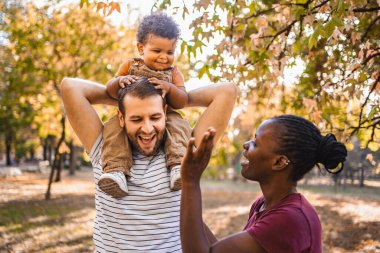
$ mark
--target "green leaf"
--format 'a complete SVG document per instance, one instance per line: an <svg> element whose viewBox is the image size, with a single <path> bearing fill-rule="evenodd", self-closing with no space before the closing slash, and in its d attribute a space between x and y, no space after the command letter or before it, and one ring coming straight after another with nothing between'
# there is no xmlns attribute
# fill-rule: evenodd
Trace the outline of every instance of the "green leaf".
<svg viewBox="0 0 380 253"><path fill-rule="evenodd" d="M312 35L310 36L308 44L309 49L311 49L317 45L318 38L321 32L321 25L318 25L315 29Z"/></svg>
<svg viewBox="0 0 380 253"><path fill-rule="evenodd" d="M207 67L208 69L208 65L204 65L199 71L198 74L199 78L203 78L201 77L205 74Z"/></svg>
<svg viewBox="0 0 380 253"><path fill-rule="evenodd" d="M335 27L340 27L344 25L344 24L341 19L336 17L332 17L330 21L324 25L323 31L321 35L325 38L329 38L331 36L335 29Z"/></svg>
<svg viewBox="0 0 380 253"><path fill-rule="evenodd" d="M345 7L343 1L344 0L338 0L337 12L340 14L342 14L344 12L345 8L343 7Z"/></svg>
<svg viewBox="0 0 380 253"><path fill-rule="evenodd" d="M80 0L80 7L81 9L84 5L85 3L87 7L88 5L89 7L89 0Z"/></svg>

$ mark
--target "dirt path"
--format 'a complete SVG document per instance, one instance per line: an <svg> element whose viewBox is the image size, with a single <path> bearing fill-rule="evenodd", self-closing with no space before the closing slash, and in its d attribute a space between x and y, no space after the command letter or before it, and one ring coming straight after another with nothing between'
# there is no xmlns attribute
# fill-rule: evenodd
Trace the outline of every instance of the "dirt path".
<svg viewBox="0 0 380 253"><path fill-rule="evenodd" d="M92 223L94 215L94 188L91 171L82 169L75 177L63 176L63 182L53 184L52 195L53 199L49 201L43 200L47 182L47 175L33 174L24 174L23 176L11 179L0 179L0 252L93 252L92 237ZM316 208L323 224L323 230L324 252L380 252L380 196L369 196L355 197L305 191L301 190ZM202 184L203 198L204 218L206 222L219 238L241 230L246 222L251 202L259 195L258 186L254 184L223 182L206 182Z"/></svg>

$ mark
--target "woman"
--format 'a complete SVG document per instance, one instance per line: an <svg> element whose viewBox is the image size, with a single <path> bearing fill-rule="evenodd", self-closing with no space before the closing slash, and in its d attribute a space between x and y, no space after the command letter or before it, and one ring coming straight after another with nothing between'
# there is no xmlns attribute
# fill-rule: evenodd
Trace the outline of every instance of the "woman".
<svg viewBox="0 0 380 253"><path fill-rule="evenodd" d="M194 253L225 252L231 253L250 252L271 252L275 253L286 252L292 253L303 252L317 253L322 252L321 223L315 210L301 193L297 193L296 185L299 180L316 165L322 165L329 173L337 173L341 171L348 151L343 144L337 141L333 134L322 135L316 126L303 118L291 115L282 115L268 120L262 123L257 130L254 140L249 141L244 144L244 155L245 159L242 163L242 175L249 180L257 181L260 185L263 195L253 203L246 226L242 231L218 241L212 233L203 222L201 201L200 178L209 161L213 145L215 130L211 128L206 132L198 149L193 150L194 140L190 140L187 153L182 163L181 232L181 241L184 252Z"/></svg>

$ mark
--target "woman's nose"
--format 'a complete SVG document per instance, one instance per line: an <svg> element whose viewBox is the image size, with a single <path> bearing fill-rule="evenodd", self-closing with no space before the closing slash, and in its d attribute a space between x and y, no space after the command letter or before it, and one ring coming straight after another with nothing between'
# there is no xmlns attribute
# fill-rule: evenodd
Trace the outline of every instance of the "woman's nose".
<svg viewBox="0 0 380 253"><path fill-rule="evenodd" d="M248 150L249 148L249 143L251 142L248 141L243 144L243 149Z"/></svg>

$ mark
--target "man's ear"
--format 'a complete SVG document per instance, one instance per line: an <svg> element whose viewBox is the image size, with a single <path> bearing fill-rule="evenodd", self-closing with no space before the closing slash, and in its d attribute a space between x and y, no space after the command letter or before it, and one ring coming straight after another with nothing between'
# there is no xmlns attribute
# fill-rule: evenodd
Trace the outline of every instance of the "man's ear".
<svg viewBox="0 0 380 253"><path fill-rule="evenodd" d="M280 171L286 169L287 166L289 165L290 161L287 157L288 156L282 155L278 155L276 158L275 162L272 167L272 170L276 171Z"/></svg>
<svg viewBox="0 0 380 253"><path fill-rule="evenodd" d="M120 127L122 127L123 128L125 124L124 118L122 113L119 109L118 111L118 115Z"/></svg>
<svg viewBox="0 0 380 253"><path fill-rule="evenodd" d="M138 42L137 44L137 48L140 55L141 57L144 53L143 51L144 49L144 45L142 43Z"/></svg>
<svg viewBox="0 0 380 253"><path fill-rule="evenodd" d="M163 108L164 109L165 117L165 121L167 121L167 110L168 106L166 103Z"/></svg>

